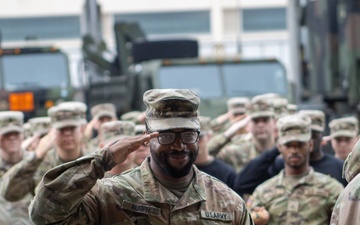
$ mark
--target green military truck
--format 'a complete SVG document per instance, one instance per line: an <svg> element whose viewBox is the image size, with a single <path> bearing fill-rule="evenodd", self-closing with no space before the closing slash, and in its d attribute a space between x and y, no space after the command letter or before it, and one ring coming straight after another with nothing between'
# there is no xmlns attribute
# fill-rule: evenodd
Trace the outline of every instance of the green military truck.
<svg viewBox="0 0 360 225"><path fill-rule="evenodd" d="M117 107L118 115L133 110L144 110L142 98L144 92L149 89L156 88L180 88L193 90L201 97L200 114L214 117L226 112L226 102L228 98L238 96L251 97L255 95L273 92L292 99L292 93L288 84L286 73L283 65L275 59L264 59L248 60L242 59L238 56L231 57L223 56L203 58L198 56L198 45L196 40L177 40L147 41L145 36L140 27L134 23L116 23L115 30L118 55L113 62L106 61L101 55L106 50L104 43L95 44L93 40L88 36L84 38L84 58L89 80L87 88L87 100L89 107L99 103L108 102L114 103Z"/></svg>
<svg viewBox="0 0 360 225"><path fill-rule="evenodd" d="M297 41L295 44L299 49L297 56L300 67L300 81L299 86L302 90L301 102L304 104L311 101L314 96L321 99L325 110L330 117L335 117L359 113L360 93L360 37L359 33L360 27L360 0L338 0L316 1L303 1L298 0L289 2L293 10L293 21L297 27L294 31L298 34L291 39Z"/></svg>
<svg viewBox="0 0 360 225"><path fill-rule="evenodd" d="M28 47L26 48L0 48L0 111L7 110L14 110L24 112L25 120L37 116L46 116L48 108L60 101L72 100L73 92L70 78L68 57L58 49L51 47Z"/></svg>

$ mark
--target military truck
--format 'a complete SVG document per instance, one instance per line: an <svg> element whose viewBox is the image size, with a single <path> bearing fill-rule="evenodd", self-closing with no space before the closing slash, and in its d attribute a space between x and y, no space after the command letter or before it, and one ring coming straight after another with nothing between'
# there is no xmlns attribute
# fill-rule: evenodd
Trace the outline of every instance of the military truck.
<svg viewBox="0 0 360 225"><path fill-rule="evenodd" d="M293 17L291 21L294 25L293 36L292 40L297 41L293 44L298 48L294 56L298 59L300 80L298 88L301 89L301 97L300 102L304 105L310 102L316 97L330 117L335 117L359 113L360 91L360 38L359 34L360 26L360 0L348 0L304 1L296 0L288 2L291 4L290 11Z"/></svg>
<svg viewBox="0 0 360 225"><path fill-rule="evenodd" d="M60 101L72 100L73 91L70 79L69 66L67 55L62 52L58 49L51 47L28 47L24 48L0 48L0 110L14 110L24 112L25 120L37 116L46 116L48 108Z"/></svg>
<svg viewBox="0 0 360 225"><path fill-rule="evenodd" d="M102 55L107 51L103 42L96 43L90 36L85 36L83 48L86 72L89 79L87 89L87 100L89 107L99 103L108 102L114 103L117 107L118 115L133 110L144 110L142 98L144 92L149 89L156 88L182 88L195 90L201 98L200 113L207 116L214 117L226 112L226 102L228 98L236 96L244 96L251 97L255 95L272 92L291 98L292 94L288 85L286 73L283 65L275 59L264 59L248 60L242 59L238 56L231 57L227 56L203 57L198 56L198 44L196 40L162 40L148 41L139 24L128 22L115 23L114 27L116 38L117 48L117 56L113 62L107 61Z"/></svg>

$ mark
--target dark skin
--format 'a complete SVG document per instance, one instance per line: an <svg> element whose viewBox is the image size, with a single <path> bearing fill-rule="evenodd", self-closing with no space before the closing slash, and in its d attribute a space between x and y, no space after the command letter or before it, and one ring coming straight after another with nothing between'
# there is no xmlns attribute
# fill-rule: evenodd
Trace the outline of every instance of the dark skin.
<svg viewBox="0 0 360 225"><path fill-rule="evenodd" d="M312 135L311 139L313 142L313 150L310 155L310 159L311 161L315 161L319 160L323 158L324 154L322 150L321 146L323 135L323 133L321 132L316 131L312 130Z"/></svg>
<svg viewBox="0 0 360 225"><path fill-rule="evenodd" d="M278 145L279 150L283 157L285 162L285 174L290 175L295 175L304 173L308 171L309 171L309 156L313 148L313 144L312 140L305 142L296 141L292 141L282 145Z"/></svg>

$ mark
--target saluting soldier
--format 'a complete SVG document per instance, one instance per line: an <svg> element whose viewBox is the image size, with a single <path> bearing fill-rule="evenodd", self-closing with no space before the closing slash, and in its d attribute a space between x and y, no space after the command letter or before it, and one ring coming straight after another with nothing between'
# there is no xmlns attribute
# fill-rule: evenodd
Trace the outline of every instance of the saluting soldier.
<svg viewBox="0 0 360 225"><path fill-rule="evenodd" d="M144 93L144 102L147 106L146 113L146 134L139 136L124 138L105 148L74 161L55 168L46 173L41 183L37 194L30 205L30 214L33 222L37 224L51 224L55 223L72 224L172 224L190 224L223 223L236 225L253 224L244 202L240 197L222 182L198 170L193 164L198 153L198 140L200 125L197 112L200 101L199 97L192 91L180 89L154 89ZM151 151L151 156L138 167L126 173L110 178L102 179L105 173L126 159L128 155L144 143L149 144Z"/></svg>

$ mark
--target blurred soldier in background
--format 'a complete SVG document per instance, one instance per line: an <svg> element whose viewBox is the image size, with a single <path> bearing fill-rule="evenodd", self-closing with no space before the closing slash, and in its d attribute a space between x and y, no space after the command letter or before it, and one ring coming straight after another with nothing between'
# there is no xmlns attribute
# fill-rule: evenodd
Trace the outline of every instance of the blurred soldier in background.
<svg viewBox="0 0 360 225"><path fill-rule="evenodd" d="M200 123L201 125L201 129L198 142L199 152L197 157L195 163L198 169L221 180L231 188L232 188L236 177L236 173L234 169L230 166L218 159L213 157L214 156L209 155L207 147L207 141L211 138L212 132L209 125L210 121L210 117L199 116Z"/></svg>
<svg viewBox="0 0 360 225"><path fill-rule="evenodd" d="M335 157L341 160L345 160L350 152L351 152L356 143L358 139L359 125L359 121L354 117L347 117L345 118L341 118L330 121L329 125L330 131L331 145L335 153Z"/></svg>
<svg viewBox="0 0 360 225"><path fill-rule="evenodd" d="M121 115L121 120L124 121L130 121L136 124L145 124L145 112L137 111L132 111L125 113Z"/></svg>
<svg viewBox="0 0 360 225"><path fill-rule="evenodd" d="M246 112L246 106L250 103L250 99L245 97L234 97L227 100L227 113L221 115L214 119L210 121L210 127L215 134L222 133L227 129L234 123L242 119L245 116L243 116Z"/></svg>
<svg viewBox="0 0 360 225"><path fill-rule="evenodd" d="M273 148L275 145L275 115L274 110L271 104L261 96L255 96L251 101L251 103L248 107L247 113L251 119L249 123L249 130L251 135L250 139L239 138L235 140L230 144L221 149L217 157L230 165L231 165L238 173L243 166L266 150ZM223 134L226 135L226 132Z"/></svg>
<svg viewBox="0 0 360 225"><path fill-rule="evenodd" d="M291 115L279 119L278 124L279 134L278 147L285 161L285 169L281 171L278 175L263 183L254 191L253 196L248 199L248 205L254 213L254 218L255 224L259 225L268 224L280 225L295 224L301 225L316 224L329 224L331 213L334 205L343 187L338 181L323 174L315 172L309 165L309 157L313 147L313 143L311 139L310 119L299 115ZM263 214L264 210L268 211L270 215ZM261 218L261 215L265 215L265 218Z"/></svg>
<svg viewBox="0 0 360 225"><path fill-rule="evenodd" d="M332 213L330 225L343 225L358 224L360 220L360 184L360 163L360 141L358 141L349 155L345 161L343 173L345 178L349 182L345 189L341 193L335 205Z"/></svg>
<svg viewBox="0 0 360 225"><path fill-rule="evenodd" d="M22 142L22 148L26 150L27 151L34 151L36 148L41 138L46 135L49 131L51 127L51 118L49 117L37 117L35 118L29 119L28 123L30 127L31 132L31 136L30 136Z"/></svg>
<svg viewBox="0 0 360 225"><path fill-rule="evenodd" d="M5 111L0 113L0 156L1 154L0 163L0 184L3 183L3 175L19 162L25 157L27 153L21 148L21 144L23 140L23 127L22 129L24 116L22 112L14 111ZM5 224L31 224L28 215L28 211L27 207L29 203L32 196L28 195L19 201L11 202L6 201L3 197L0 197L0 223L3 219Z"/></svg>
<svg viewBox="0 0 360 225"><path fill-rule="evenodd" d="M104 104L99 104L92 107L91 110L91 115L92 119L91 120L87 125L85 131L85 138L86 140L90 140L96 138L98 135L99 129L102 123L117 120L116 111L116 107L114 104L108 103L102 103Z"/></svg>
<svg viewBox="0 0 360 225"><path fill-rule="evenodd" d="M16 201L22 199L27 193L35 194L35 188L42 178L43 175L50 169L66 162L72 161L88 153L83 147L84 129L84 107L86 110L86 105L79 102L72 102L70 103L61 103L60 105L51 107L48 111L48 115L51 119L52 129L40 141L38 146L35 151L29 153L28 157L27 157L11 168L3 177L0 187L0 193L9 201ZM83 107L79 107L81 103Z"/></svg>

